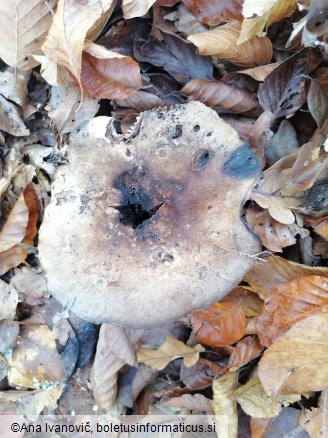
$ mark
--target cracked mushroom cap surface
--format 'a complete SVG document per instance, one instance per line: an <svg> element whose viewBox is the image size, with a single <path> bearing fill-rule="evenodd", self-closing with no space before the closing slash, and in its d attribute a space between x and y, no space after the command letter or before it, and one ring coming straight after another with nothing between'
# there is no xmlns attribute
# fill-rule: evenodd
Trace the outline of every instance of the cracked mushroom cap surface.
<svg viewBox="0 0 328 438"><path fill-rule="evenodd" d="M241 218L241 209L254 185L261 179L261 169L255 156L247 144L240 140L235 130L223 121L213 110L198 102L192 102L169 110L157 109L144 112L128 136L118 135L112 127L113 118L98 117L71 134L67 152L68 165L59 166L52 187L52 199L46 210L40 232L39 247L40 260L45 272L50 292L62 303L84 319L97 323L119 323L131 328L150 327L174 320L197 309L204 308L221 299L239 282L254 263L252 256L261 250L259 239L250 231Z"/></svg>

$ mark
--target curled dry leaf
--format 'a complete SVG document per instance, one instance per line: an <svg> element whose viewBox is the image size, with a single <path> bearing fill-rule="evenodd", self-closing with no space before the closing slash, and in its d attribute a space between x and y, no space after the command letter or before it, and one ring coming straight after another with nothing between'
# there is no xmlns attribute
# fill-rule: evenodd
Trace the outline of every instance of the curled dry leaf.
<svg viewBox="0 0 328 438"><path fill-rule="evenodd" d="M155 2L157 0L123 0L122 6L123 12L123 17L126 19L130 19L136 17L140 17L146 14L150 8Z"/></svg>
<svg viewBox="0 0 328 438"><path fill-rule="evenodd" d="M267 209L272 218L279 222L283 224L289 225L295 223L295 217L291 209L301 206L301 200L293 197L287 197L273 196L253 191L250 197L250 199L254 200L258 205L265 209Z"/></svg>
<svg viewBox="0 0 328 438"><path fill-rule="evenodd" d="M224 25L220 26L215 29L189 36L188 40L195 44L198 48L199 54L204 55L210 55L216 57L225 59L239 66L248 67L252 67L258 65L267 64L271 61L272 55L272 46L270 40L266 37L255 37L237 46L237 41L240 33L241 25L239 22L232 22Z"/></svg>
<svg viewBox="0 0 328 438"><path fill-rule="evenodd" d="M242 11L244 18L240 35L237 43L240 44L256 35L262 35L264 28L268 27L275 22L279 22L282 18L290 16L296 8L297 4L295 0L261 0L260 2L257 0L245 0L243 4L243 11Z"/></svg>
<svg viewBox="0 0 328 438"><path fill-rule="evenodd" d="M198 20L204 24L212 26L219 24L226 21L235 20L242 20L241 8L242 4L242 0L183 0L183 2L191 12Z"/></svg>
<svg viewBox="0 0 328 438"><path fill-rule="evenodd" d="M265 147L264 155L266 160L269 165L273 165L281 159L290 154L298 148L299 143L297 138L297 134L293 126L289 121L285 119L281 122L277 131L272 135L272 131L269 132L269 136L270 136L266 142Z"/></svg>
<svg viewBox="0 0 328 438"><path fill-rule="evenodd" d="M15 204L6 221L1 231L0 236L0 252L6 251L8 249L16 245L22 241L25 235L29 217L29 211L24 198L24 193L22 192Z"/></svg>
<svg viewBox="0 0 328 438"><path fill-rule="evenodd" d="M137 353L137 361L143 363L157 370L161 370L165 368L168 363L178 358L183 358L185 366L190 367L194 365L199 358L199 353L204 350L203 347L198 344L192 347L187 346L183 342L178 340L171 336L167 336L165 341L159 348L155 350L149 349L140 349Z"/></svg>
<svg viewBox="0 0 328 438"><path fill-rule="evenodd" d="M0 27L2 30L2 37L0 51L0 57L9 65L21 69L27 70L39 64L32 56L40 53L40 48L46 37L47 33L52 21L52 11L56 6L58 0L49 0L45 2L42 0L34 0L27 2L21 2L17 0L10 0L0 3Z"/></svg>
<svg viewBox="0 0 328 438"><path fill-rule="evenodd" d="M105 411L111 407L116 399L117 391L117 383L118 371L126 364L133 366L135 365L135 355L128 336L124 328L118 325L102 324L100 330L95 359L90 374L94 397L98 405L99 412Z"/></svg>
<svg viewBox="0 0 328 438"><path fill-rule="evenodd" d="M27 79L22 73L18 72L15 73L8 70L2 72L0 78L0 93L7 99L21 106L25 105L26 101L27 91Z"/></svg>
<svg viewBox="0 0 328 438"><path fill-rule="evenodd" d="M299 227L296 223L290 224L282 224L271 217L268 211L261 209L255 205L251 205L247 208L246 215L246 221L260 238L264 246L268 249L275 252L282 252L283 248L295 244L296 240L295 236L298 235L302 238L309 235L309 231Z"/></svg>
<svg viewBox="0 0 328 438"><path fill-rule="evenodd" d="M78 0L59 0L55 14L45 42L42 46L42 50L47 58L43 62L43 77L52 85L58 85L69 78L59 74L59 70L64 70L80 85L80 78L82 62L82 52L84 42L87 32L102 14L102 8L99 2L86 1L82 3Z"/></svg>
<svg viewBox="0 0 328 438"><path fill-rule="evenodd" d="M193 79L186 84L182 89L181 92L189 96L189 100L198 100L210 107L214 106L220 109L235 113L242 113L248 115L259 115L260 111L261 111L255 94L245 90L241 90L230 85L228 85L221 81L220 82L198 79Z"/></svg>
<svg viewBox="0 0 328 438"><path fill-rule="evenodd" d="M279 284L282 283L298 279L300 277L308 275L316 275L328 278L328 272L327 268L315 267L311 267L286 260L280 257L271 256L263 259L263 262L257 264L245 275L244 280L248 282L254 291L264 298L268 297Z"/></svg>
<svg viewBox="0 0 328 438"><path fill-rule="evenodd" d="M109 50L88 40L84 45L82 64L81 82L84 90L91 97L99 99L123 99L130 96L142 86L142 82L138 64L131 58Z"/></svg>
<svg viewBox="0 0 328 438"><path fill-rule="evenodd" d="M2 280L0 280L0 319L14 319L16 315L16 309L18 301L18 294L16 290L13 285L9 285Z"/></svg>
<svg viewBox="0 0 328 438"><path fill-rule="evenodd" d="M242 309L237 302L228 302L220 301L211 306L206 309L197 311L191 314L191 320L193 331L195 332L197 341L205 345L213 347L224 345L231 345L235 343L244 336L246 324L246 319Z"/></svg>
<svg viewBox="0 0 328 438"><path fill-rule="evenodd" d="M206 30L206 27L199 22L196 18L183 3L178 7L179 13L179 17L177 21L175 22L175 26L177 30L187 36L197 33L202 32Z"/></svg>
<svg viewBox="0 0 328 438"><path fill-rule="evenodd" d="M259 342L257 336L247 336L239 341L234 348L233 352L231 354L229 361L228 367L231 368L236 367L240 368L259 356L263 352L264 348Z"/></svg>
<svg viewBox="0 0 328 438"><path fill-rule="evenodd" d="M256 324L257 333L262 344L267 347L278 337L285 333L288 329L301 320L322 309L328 307L328 278L317 275L308 275L277 285L266 301L265 306L260 314Z"/></svg>
<svg viewBox="0 0 328 438"><path fill-rule="evenodd" d="M213 391L213 409L216 416L224 416L217 423L217 431L218 437L237 438L238 428L237 403L233 392L237 389L238 381L238 371L230 371L218 379L214 379L212 387Z"/></svg>
<svg viewBox="0 0 328 438"><path fill-rule="evenodd" d="M64 378L64 370L61 357L57 352L55 340L53 332L45 325L36 325L38 326L22 327L16 344L14 348L12 357L9 361L10 368L8 374L8 379L11 386L17 386L27 388L37 389L45 383L53 382L62 382Z"/></svg>
<svg viewBox="0 0 328 438"><path fill-rule="evenodd" d="M317 391L326 388L328 376L328 313L321 312L309 317L292 326L287 333L275 340L273 344L267 349L259 363L259 376L262 384L267 394L272 398L276 397L283 394L300 394L312 391Z"/></svg>
<svg viewBox="0 0 328 438"><path fill-rule="evenodd" d="M92 119L96 114L99 108L98 101L87 96L83 96L83 102L81 103L82 96L80 88L73 83L69 82L58 86L53 86L51 89L51 96L47 105L48 115L53 122L59 134L70 132L86 121Z"/></svg>
<svg viewBox="0 0 328 438"><path fill-rule="evenodd" d="M257 294L252 291L250 287L244 286L237 286L222 300L226 303L231 303L238 304L241 308L246 317L250 318L251 317L257 316L260 312L263 302L263 300L259 298Z"/></svg>
<svg viewBox="0 0 328 438"><path fill-rule="evenodd" d="M315 232L321 236L327 241L328 241L328 218L324 218L320 220L318 221L320 222L312 222L311 225Z"/></svg>
<svg viewBox="0 0 328 438"><path fill-rule="evenodd" d="M276 118L285 116L292 114L302 106L306 99L306 90L305 86L306 80L305 75L309 75L321 61L315 49L306 48L292 56L283 62L270 73L266 78L263 84L260 85L258 94L260 103L263 109L271 111Z"/></svg>
<svg viewBox="0 0 328 438"><path fill-rule="evenodd" d="M195 395L187 394L183 394L179 397L173 397L160 403L159 405L177 408L183 409L187 409L191 411L191 415L195 411L200 412L204 412L209 415L213 414L212 405L212 401L208 398L201 394L193 394Z"/></svg>
<svg viewBox="0 0 328 438"><path fill-rule="evenodd" d="M28 220L24 237L21 242L0 253L0 276L10 269L17 266L25 260L28 253L26 247L21 245L33 246L33 240L37 232L37 228L36 225L38 220L40 204L36 192L32 183L28 183L23 192L24 200L26 204L26 208L28 209Z"/></svg>

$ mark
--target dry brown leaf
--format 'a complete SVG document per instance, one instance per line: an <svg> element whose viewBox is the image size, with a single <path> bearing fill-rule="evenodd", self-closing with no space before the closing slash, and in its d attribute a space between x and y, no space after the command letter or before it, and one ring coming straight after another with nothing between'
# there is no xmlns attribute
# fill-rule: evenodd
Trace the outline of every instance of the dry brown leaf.
<svg viewBox="0 0 328 438"><path fill-rule="evenodd" d="M222 345L231 345L235 343L245 335L246 319L242 309L237 302L228 302L220 301L211 306L206 309L197 311L191 314L191 319L192 327L198 342L204 345L215 347Z"/></svg>
<svg viewBox="0 0 328 438"><path fill-rule="evenodd" d="M273 344L267 349L259 363L259 376L262 384L267 394L272 398L285 394L300 394L312 391L318 391L326 388L328 376L328 313L321 312L311 316L299 322L291 327L287 333L275 340Z"/></svg>
<svg viewBox="0 0 328 438"><path fill-rule="evenodd" d="M265 438L265 435L273 419L265 419L251 418L250 423L252 438Z"/></svg>
<svg viewBox="0 0 328 438"><path fill-rule="evenodd" d="M188 40L195 44L198 48L199 55L210 55L216 57L225 59L239 66L248 67L252 67L258 65L268 64L271 60L272 56L272 46L270 40L266 37L255 37L237 46L237 42L242 25L238 22L232 22L224 25L220 26L215 29L189 36Z"/></svg>
<svg viewBox="0 0 328 438"><path fill-rule="evenodd" d="M137 361L158 370L164 369L168 363L178 358L183 358L185 366L190 367L194 365L199 358L199 353L204 350L202 346L198 344L192 347L187 346L183 342L178 340L171 336L167 336L165 342L157 349L140 349L137 353Z"/></svg>
<svg viewBox="0 0 328 438"><path fill-rule="evenodd" d="M257 336L247 336L239 341L235 347L230 357L228 366L229 368L236 367L240 368L259 356L263 352L264 348L259 342Z"/></svg>
<svg viewBox="0 0 328 438"><path fill-rule="evenodd" d="M53 121L58 133L63 134L71 131L75 129L84 122L93 118L96 114L99 108L98 101L87 96L83 96L83 102L81 103L82 96L81 96L81 89L71 82L70 82L59 86L52 87L51 92L51 96L48 104L47 105L48 115Z"/></svg>
<svg viewBox="0 0 328 438"><path fill-rule="evenodd" d="M32 55L40 54L40 48L46 37L47 33L52 21L52 11L56 6L58 0L49 0L46 2L42 0L9 0L0 3L0 27L2 31L2 37L0 49L0 56L8 65L24 70L32 68L38 64Z"/></svg>
<svg viewBox="0 0 328 438"><path fill-rule="evenodd" d="M128 56L123 56L116 52L110 51L101 46L89 41L85 43L82 64L82 69L81 80L83 88L90 97L98 98L119 99L123 99L130 96L142 86L142 82L138 65L133 59Z"/></svg>
<svg viewBox="0 0 328 438"><path fill-rule="evenodd" d="M260 238L264 246L268 249L275 252L282 252L283 248L295 244L296 240L295 236L298 235L302 238L309 235L309 231L300 227L295 223L288 225L280 223L271 217L268 211L261 209L255 205L251 205L247 208L246 215L246 221L252 227L254 231Z"/></svg>
<svg viewBox="0 0 328 438"><path fill-rule="evenodd" d="M317 223L311 223L311 225L317 234L318 234L328 241L328 218L323 218Z"/></svg>
<svg viewBox="0 0 328 438"><path fill-rule="evenodd" d="M24 194L23 191L17 200L4 225L1 231L0 236L0 252L6 251L21 242L25 236L29 217L29 211L24 198Z"/></svg>
<svg viewBox="0 0 328 438"><path fill-rule="evenodd" d="M122 6L123 12L123 17L126 19L130 19L136 17L140 17L146 14L150 8L155 2L157 0L123 0Z"/></svg>
<svg viewBox="0 0 328 438"><path fill-rule="evenodd" d="M198 20L204 24L212 26L219 24L226 21L235 20L242 20L241 8L242 4L242 0L183 0L183 2L191 12Z"/></svg>
<svg viewBox="0 0 328 438"><path fill-rule="evenodd" d="M277 286L282 283L298 279L300 277L307 275L316 275L328 278L328 268L315 267L311 267L286 260L280 257L271 256L263 259L263 262L256 264L252 270L245 275L244 280L248 282L254 291L264 298L268 297Z"/></svg>
<svg viewBox="0 0 328 438"><path fill-rule="evenodd" d="M112 406L116 398L117 392L117 381L118 371L126 364L133 366L135 365L135 355L128 336L124 328L118 325L102 324L100 330L95 359L91 370L90 377L92 385L94 397L98 405L99 412L104 412Z"/></svg>
<svg viewBox="0 0 328 438"><path fill-rule="evenodd" d="M199 22L196 18L183 3L178 7L179 13L179 17L177 21L175 21L175 26L177 30L187 36L201 32L206 31L206 27Z"/></svg>
<svg viewBox="0 0 328 438"><path fill-rule="evenodd" d="M18 301L18 294L16 290L13 285L9 285L2 280L0 280L0 319L14 319L16 315L16 309Z"/></svg>
<svg viewBox="0 0 328 438"><path fill-rule="evenodd" d="M268 28L272 24L279 21L283 18L290 16L296 8L297 4L296 0L245 0L243 4L243 14L244 18L240 35L237 43L240 44L250 39L255 35L262 35L264 28Z"/></svg>
<svg viewBox="0 0 328 438"><path fill-rule="evenodd" d="M323 87L318 81L312 80L308 93L307 100L308 105L309 109L319 128L323 126L326 121L328 117L328 90Z"/></svg>
<svg viewBox="0 0 328 438"><path fill-rule="evenodd" d="M234 393L237 388L238 382L238 371L230 371L218 379L214 379L212 387L213 391L213 408L214 412L217 417L217 430L218 437L232 438L236 438L238 434L238 426L237 405Z"/></svg>
<svg viewBox="0 0 328 438"><path fill-rule="evenodd" d="M232 303L236 304L236 303L240 306L244 313L246 317L250 318L251 317L258 316L262 307L263 300L247 286L238 286L232 290L222 301L226 303Z"/></svg>
<svg viewBox="0 0 328 438"><path fill-rule="evenodd" d="M323 308L328 306L328 278L316 275L311 275L307 276L303 276L291 281L283 283L275 288L269 297L257 321L256 327L261 344L267 347L278 337L284 333L293 325L308 316L319 311Z"/></svg>
<svg viewBox="0 0 328 438"><path fill-rule="evenodd" d="M220 82L200 79L193 79L186 84L181 90L181 93L190 96L188 100L198 100L210 107L218 107L216 108L227 110L234 113L241 113L254 116L258 115L261 111L255 94L245 90L239 89L231 85L226 84L220 80Z"/></svg>
<svg viewBox="0 0 328 438"><path fill-rule="evenodd" d="M254 200L261 208L267 209L271 217L282 224L289 225L295 223L295 217L291 209L301 206L301 200L293 197L287 197L273 196L259 192L254 190L250 196L250 199Z"/></svg>
<svg viewBox="0 0 328 438"><path fill-rule="evenodd" d="M311 438L319 438L323 437L327 435L328 425L328 390L324 389L321 393L318 403L319 408L303 409L299 417L299 423L308 433Z"/></svg>
<svg viewBox="0 0 328 438"><path fill-rule="evenodd" d="M79 85L82 63L82 52L84 42L87 32L102 14L102 7L100 3L89 0L82 3L78 0L59 0L47 38L45 42L42 46L42 50L47 57L43 62L42 69L43 71L42 76L52 85L56 85L67 82L69 78L65 73L66 71Z"/></svg>
<svg viewBox="0 0 328 438"><path fill-rule="evenodd" d="M10 368L8 372L8 378L11 386L16 386L26 388L38 389L44 384L48 383L62 382L64 378L64 369L61 357L57 352L55 340L53 332L45 325L36 325L38 326L23 327L18 337L16 345L14 348L13 355L9 362Z"/></svg>
<svg viewBox="0 0 328 438"><path fill-rule="evenodd" d="M23 122L22 117L17 108L15 104L7 100L0 93L0 129L12 135L17 136L26 136L30 134L30 131L28 130Z"/></svg>
<svg viewBox="0 0 328 438"><path fill-rule="evenodd" d="M188 388L197 389L203 389L211 386L213 379L221 375L225 372L221 366L216 363L203 358L199 358L195 365L190 367L186 367L182 361L181 365L180 374L180 379Z"/></svg>

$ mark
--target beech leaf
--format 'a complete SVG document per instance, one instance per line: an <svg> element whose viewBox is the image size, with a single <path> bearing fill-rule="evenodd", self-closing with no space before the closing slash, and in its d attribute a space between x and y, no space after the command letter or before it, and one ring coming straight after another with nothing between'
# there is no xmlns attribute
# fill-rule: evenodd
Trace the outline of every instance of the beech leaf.
<svg viewBox="0 0 328 438"><path fill-rule="evenodd" d="M204 24L212 26L219 24L226 21L237 20L241 21L242 17L241 10L242 0L183 0L183 2L186 6L197 19Z"/></svg>
<svg viewBox="0 0 328 438"><path fill-rule="evenodd" d="M137 360L157 370L161 370L165 368L168 363L178 358L182 357L184 362L185 366L190 367L194 365L197 361L199 357L199 353L205 349L198 344L193 347L189 347L182 342L178 340L171 336L167 336L165 341L159 348L155 350L149 349L140 349L137 353Z"/></svg>
<svg viewBox="0 0 328 438"><path fill-rule="evenodd" d="M41 54L41 46L45 39L52 21L52 10L56 8L57 0L49 0L46 2L43 0L7 0L0 2L0 27L2 31L2 35L0 49L0 56L8 65L23 70L30 69L38 64L32 55Z"/></svg>
<svg viewBox="0 0 328 438"><path fill-rule="evenodd" d="M188 40L195 44L198 48L199 54L204 55L209 55L225 59L239 66L250 67L270 63L272 56L272 46L270 40L266 37L260 37L256 36L249 40L237 46L237 41L240 34L241 26L240 22L231 22L218 27L212 30L195 34L188 37Z"/></svg>
<svg viewBox="0 0 328 438"><path fill-rule="evenodd" d="M328 371L328 313L321 312L306 318L292 326L287 333L275 340L273 343L265 352L259 363L259 375L262 385L269 396L273 398L283 394L288 394L305 393L311 391L319 391L327 387Z"/></svg>
<svg viewBox="0 0 328 438"><path fill-rule="evenodd" d="M125 19L135 18L136 17L140 17L146 14L150 8L155 2L157 0L123 0L122 7L123 11L123 15Z"/></svg>

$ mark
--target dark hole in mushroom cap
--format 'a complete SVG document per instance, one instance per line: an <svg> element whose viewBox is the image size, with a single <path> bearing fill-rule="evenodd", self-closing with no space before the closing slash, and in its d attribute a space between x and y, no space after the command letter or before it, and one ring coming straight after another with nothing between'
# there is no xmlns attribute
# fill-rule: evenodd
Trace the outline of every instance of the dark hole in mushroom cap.
<svg viewBox="0 0 328 438"><path fill-rule="evenodd" d="M143 185L143 179L148 178L145 170L135 168L130 171L124 173L115 178L114 184L114 188L121 192L121 198L120 205L111 207L119 211L119 220L121 224L131 227L135 229L154 216L159 209L163 204L163 202L154 206L151 197Z"/></svg>
<svg viewBox="0 0 328 438"><path fill-rule="evenodd" d="M192 170L195 171L200 171L205 169L214 155L213 151L208 150L208 149L203 148L199 150L198 150L195 155L193 159L192 166Z"/></svg>

